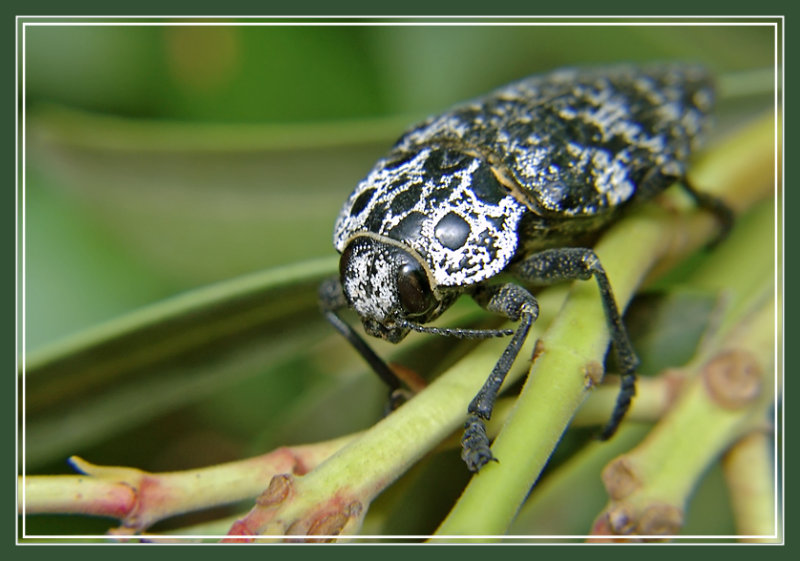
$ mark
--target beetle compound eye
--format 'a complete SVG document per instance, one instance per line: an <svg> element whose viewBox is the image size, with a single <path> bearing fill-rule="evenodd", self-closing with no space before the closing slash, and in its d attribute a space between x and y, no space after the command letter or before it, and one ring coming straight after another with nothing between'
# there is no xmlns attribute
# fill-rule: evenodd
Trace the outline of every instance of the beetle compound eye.
<svg viewBox="0 0 800 561"><path fill-rule="evenodd" d="M401 266L398 271L397 278L397 288L399 301L407 317L421 316L430 311L434 306L436 302L425 273L419 263L414 260L410 260Z"/></svg>
<svg viewBox="0 0 800 561"><path fill-rule="evenodd" d="M342 254L339 263L339 268L340 278L344 280L346 272L352 256L353 250L353 245L348 245Z"/></svg>

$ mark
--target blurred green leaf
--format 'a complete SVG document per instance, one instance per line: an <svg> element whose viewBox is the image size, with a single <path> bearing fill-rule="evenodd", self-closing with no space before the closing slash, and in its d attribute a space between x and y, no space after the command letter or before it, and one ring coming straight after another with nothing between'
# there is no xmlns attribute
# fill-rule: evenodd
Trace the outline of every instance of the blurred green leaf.
<svg viewBox="0 0 800 561"><path fill-rule="evenodd" d="M34 349L80 329L84 329L158 299L163 298L175 291L175 286L155 276L144 262L129 257L107 234L107 230L83 207L66 193L46 188L41 175L34 170L28 170L25 197L25 236L26 246L24 271L26 336L26 349Z"/></svg>
<svg viewBox="0 0 800 561"><path fill-rule="evenodd" d="M23 365L26 391L19 398L24 400L27 461L31 464L59 455L67 455L77 447L106 438L146 419L211 394L243 377L255 376L277 363L298 353L321 336L321 330L309 328L309 320L319 318L316 302L316 287L320 279L335 270L335 260L328 259L256 274L181 295L101 326L37 353L28 355Z"/></svg>
<svg viewBox="0 0 800 561"><path fill-rule="evenodd" d="M232 125L143 121L98 115L51 106L34 112L29 122L26 244L27 348L31 349L76 330L179 291L273 266L334 254L330 236L337 209L371 163L384 151L402 125L397 119L292 125Z"/></svg>
<svg viewBox="0 0 800 561"><path fill-rule="evenodd" d="M375 159L386 150L400 127L397 120L309 125L208 125L134 121L52 109L32 117L29 148L40 174L55 188L68 193L78 206L142 261L148 262L160 276L189 286L217 280L266 267L332 254L331 232L338 207Z"/></svg>
<svg viewBox="0 0 800 561"><path fill-rule="evenodd" d="M32 25L25 28L25 67L26 71L25 94L28 103L35 103L39 100L48 100L100 111L117 111L137 115L154 110L152 91L158 91L163 78L157 44L158 29L145 27L106 26L40 26Z"/></svg>
<svg viewBox="0 0 800 561"><path fill-rule="evenodd" d="M719 304L719 295L713 293L674 287L667 293L645 292L635 298L626 312L626 322L635 347L642 358L639 368L639 374L656 374L667 368L680 366L686 363L695 353L704 333L712 320L712 313Z"/></svg>

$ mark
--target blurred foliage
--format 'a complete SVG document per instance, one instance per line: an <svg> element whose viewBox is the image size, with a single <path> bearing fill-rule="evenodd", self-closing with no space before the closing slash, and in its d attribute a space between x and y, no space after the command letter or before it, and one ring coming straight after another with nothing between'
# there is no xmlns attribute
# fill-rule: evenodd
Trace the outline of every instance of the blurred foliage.
<svg viewBox="0 0 800 561"><path fill-rule="evenodd" d="M704 62L719 73L771 68L775 49L770 27L562 26L38 26L27 26L24 37L25 161L24 223L25 245L25 350L35 350L170 295L261 269L335 254L329 238L339 206L373 163L412 121L509 81L563 65L681 59ZM329 351L339 385L322 382L331 364L309 366L302 353L257 368L249 375L165 411L104 441L70 451L98 463L120 463L161 470L233 459L281 443L278 438L315 438L324 431L306 430L307 413L357 394L363 406L331 410L319 426L363 427L379 414L384 392L338 339L331 337L317 344ZM740 116L750 110L747 100L721 104L722 114ZM35 466L38 472L67 472L63 460L53 457ZM280 414L294 430L278 433L260 420ZM322 320L307 320L323 334ZM770 96L759 98L758 107L769 106ZM361 373L356 378L342 375L345 370Z"/></svg>

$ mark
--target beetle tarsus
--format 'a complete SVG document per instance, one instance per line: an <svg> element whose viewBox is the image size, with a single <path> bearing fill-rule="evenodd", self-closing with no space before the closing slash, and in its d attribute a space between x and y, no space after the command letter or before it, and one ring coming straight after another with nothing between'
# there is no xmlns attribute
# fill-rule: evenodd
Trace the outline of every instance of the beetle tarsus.
<svg viewBox="0 0 800 561"><path fill-rule="evenodd" d="M462 447L462 451L461 456L470 471L475 472L479 471L482 467L491 461L498 461L492 454L484 420L474 414L470 415L465 425L465 430L461 441Z"/></svg>
<svg viewBox="0 0 800 561"><path fill-rule="evenodd" d="M621 387L616 402L615 407L609 420L599 435L599 440L609 440L616 432L620 423L626 414L630 406L631 401L635 394L635 389L636 377L632 371L631 373L623 374L621 378Z"/></svg>

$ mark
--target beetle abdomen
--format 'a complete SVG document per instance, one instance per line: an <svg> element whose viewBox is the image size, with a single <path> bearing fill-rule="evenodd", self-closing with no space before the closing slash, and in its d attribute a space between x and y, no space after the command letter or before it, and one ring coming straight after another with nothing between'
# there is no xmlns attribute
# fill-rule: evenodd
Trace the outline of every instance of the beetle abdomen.
<svg viewBox="0 0 800 561"><path fill-rule="evenodd" d="M624 66L586 70L567 69L518 81L430 119L406 133L393 150L413 152L421 146L446 144L482 154L518 187L531 209L538 213L561 216L586 216L608 212L635 198L646 198L663 189L684 174L686 161L701 139L713 101L713 88L709 74L699 66L673 64L644 67Z"/></svg>

